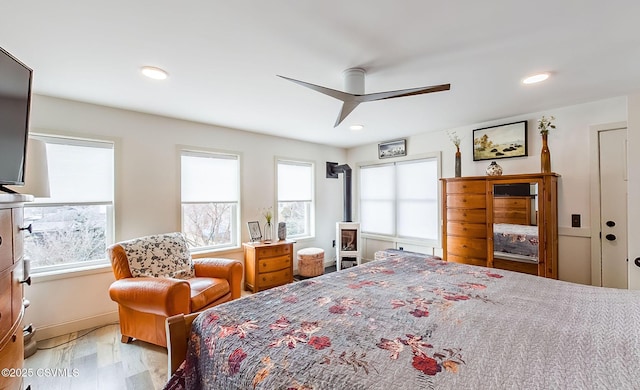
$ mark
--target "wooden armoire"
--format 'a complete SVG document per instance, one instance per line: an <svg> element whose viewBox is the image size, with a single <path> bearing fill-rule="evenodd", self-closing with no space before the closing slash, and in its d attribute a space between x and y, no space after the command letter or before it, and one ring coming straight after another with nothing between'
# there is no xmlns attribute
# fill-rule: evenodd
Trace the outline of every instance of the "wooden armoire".
<svg viewBox="0 0 640 390"><path fill-rule="evenodd" d="M557 202L558 173L538 173L513 175L442 178L443 221L442 230L443 257L447 261L504 269L557 279L558 231ZM529 235L505 234L516 244L520 241L526 241L531 245L536 244L537 255L523 256L494 250L494 224L518 228L531 233Z"/></svg>

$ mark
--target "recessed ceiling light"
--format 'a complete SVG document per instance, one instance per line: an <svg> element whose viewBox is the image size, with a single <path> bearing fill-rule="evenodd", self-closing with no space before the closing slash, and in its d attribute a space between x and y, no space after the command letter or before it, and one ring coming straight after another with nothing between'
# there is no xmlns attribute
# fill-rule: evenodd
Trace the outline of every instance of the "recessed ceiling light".
<svg viewBox="0 0 640 390"><path fill-rule="evenodd" d="M525 78L522 81L523 84L532 84L544 81L548 79L550 75L549 73L539 73L541 74L536 74Z"/></svg>
<svg viewBox="0 0 640 390"><path fill-rule="evenodd" d="M364 129L364 125L359 124L355 124L350 126L350 130L355 131L359 131Z"/></svg>
<svg viewBox="0 0 640 390"><path fill-rule="evenodd" d="M142 74L150 78L159 80L163 80L167 78L168 77L168 73L162 69L155 67L149 66L145 66L141 68L141 70Z"/></svg>

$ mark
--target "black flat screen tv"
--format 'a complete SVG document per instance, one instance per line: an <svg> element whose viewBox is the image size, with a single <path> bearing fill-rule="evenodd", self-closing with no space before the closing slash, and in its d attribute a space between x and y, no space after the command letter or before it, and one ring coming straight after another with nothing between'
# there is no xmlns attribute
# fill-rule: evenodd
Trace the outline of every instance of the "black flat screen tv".
<svg viewBox="0 0 640 390"><path fill-rule="evenodd" d="M4 185L23 185L25 179L24 175L29 124L32 79L33 71L19 60L0 47L0 190L12 192L4 187Z"/></svg>

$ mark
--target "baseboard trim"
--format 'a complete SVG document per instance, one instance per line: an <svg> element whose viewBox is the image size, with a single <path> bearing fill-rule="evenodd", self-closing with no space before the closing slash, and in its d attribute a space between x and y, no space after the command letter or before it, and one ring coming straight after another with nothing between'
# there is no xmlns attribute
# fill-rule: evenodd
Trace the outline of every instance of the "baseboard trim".
<svg viewBox="0 0 640 390"><path fill-rule="evenodd" d="M36 327L35 339L38 341L44 340L71 333L111 324L119 322L118 312L116 311L82 319L54 325L41 327Z"/></svg>

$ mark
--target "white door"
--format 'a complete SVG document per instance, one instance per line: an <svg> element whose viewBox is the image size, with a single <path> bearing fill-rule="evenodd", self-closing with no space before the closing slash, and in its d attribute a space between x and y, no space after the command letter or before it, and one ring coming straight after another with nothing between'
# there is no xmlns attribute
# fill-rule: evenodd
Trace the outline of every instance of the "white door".
<svg viewBox="0 0 640 390"><path fill-rule="evenodd" d="M601 264L602 286L627 289L628 285L627 238L627 188L626 151L626 129L599 131L599 142L600 202Z"/></svg>

